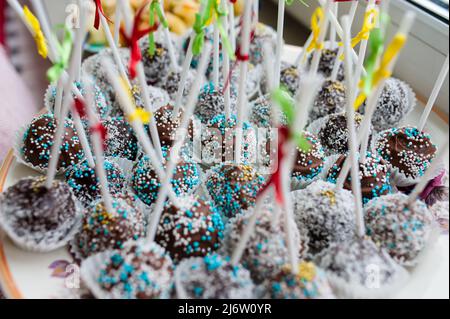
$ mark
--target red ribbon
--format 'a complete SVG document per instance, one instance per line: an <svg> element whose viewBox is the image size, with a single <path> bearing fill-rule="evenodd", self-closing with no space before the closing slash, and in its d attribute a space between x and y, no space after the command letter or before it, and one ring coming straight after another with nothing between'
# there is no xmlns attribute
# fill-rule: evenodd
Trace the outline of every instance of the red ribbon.
<svg viewBox="0 0 450 319"><path fill-rule="evenodd" d="M110 23L111 21L105 14L102 5L101 0L94 0L96 8L94 25L95 29L97 29L98 30L100 26L100 15L104 16Z"/></svg>
<svg viewBox="0 0 450 319"><path fill-rule="evenodd" d="M266 184L260 190L257 196L257 198L264 194L272 185L275 190L275 198L277 203L284 206L285 200L283 192L282 181L282 171L281 166L283 162L285 156L285 152L284 147L290 136L290 132L289 128L285 127L280 127L278 130L278 144L277 161L278 159L277 166L277 172L273 173Z"/></svg>
<svg viewBox="0 0 450 319"><path fill-rule="evenodd" d="M86 112L85 105L84 101L79 99L80 98L74 98L73 108L81 118L85 117L86 116Z"/></svg>
<svg viewBox="0 0 450 319"><path fill-rule="evenodd" d="M121 28L121 33L125 40L128 44L131 50L131 55L129 65L129 71L131 79L135 78L137 74L136 69L137 64L142 60L142 54L138 42L141 38L150 33L157 31L159 27L159 23L155 23L155 25L151 27L141 30L139 30L139 27L141 20L142 15L147 4L144 4L139 10L136 15L134 19L133 27L131 36L128 36L123 28Z"/></svg>

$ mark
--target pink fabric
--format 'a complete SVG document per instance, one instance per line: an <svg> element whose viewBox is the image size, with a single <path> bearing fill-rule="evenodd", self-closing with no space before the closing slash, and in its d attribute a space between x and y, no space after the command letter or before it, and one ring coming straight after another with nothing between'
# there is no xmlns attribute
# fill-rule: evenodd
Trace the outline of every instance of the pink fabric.
<svg viewBox="0 0 450 319"><path fill-rule="evenodd" d="M31 95L29 90L10 62L5 52L3 47L0 46L0 162L4 157L13 144L16 131L22 126L28 123L38 111L38 105Z"/></svg>

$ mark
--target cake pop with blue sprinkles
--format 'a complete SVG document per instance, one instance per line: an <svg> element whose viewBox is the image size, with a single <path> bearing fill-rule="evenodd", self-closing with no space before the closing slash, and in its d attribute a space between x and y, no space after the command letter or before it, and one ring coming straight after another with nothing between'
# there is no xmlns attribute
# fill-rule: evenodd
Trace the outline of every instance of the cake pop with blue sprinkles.
<svg viewBox="0 0 450 319"><path fill-rule="evenodd" d="M169 296L174 268L172 261L163 248L156 244L142 241L132 242L127 243L123 249L119 250L115 250L101 255L101 265L91 263L88 261L82 264L82 276L86 273L90 273L85 268L93 266L93 278L86 278L85 282L97 298L118 299L167 299Z"/></svg>
<svg viewBox="0 0 450 319"><path fill-rule="evenodd" d="M266 285L267 292L266 298L271 299L335 299L334 295L327 278L326 273L312 262L302 261L297 266L298 268L296 273L292 272L292 267L289 265L284 266L280 271L271 278L267 278Z"/></svg>
<svg viewBox="0 0 450 319"><path fill-rule="evenodd" d="M390 178L391 174L387 163L379 156L373 152L367 152L367 155L364 161L360 160L359 163L359 172L361 188L363 203L365 204L372 199L378 197L389 194L393 191ZM338 159L328 171L327 180L332 183L336 183L347 156L341 155ZM352 183L350 173L344 183L344 188L352 191Z"/></svg>
<svg viewBox="0 0 450 319"><path fill-rule="evenodd" d="M158 227L155 241L165 249L176 263L184 259L192 257L203 257L208 255L219 249L223 236L224 227L221 216L211 202L196 196L187 196L178 199L177 206L170 202L166 202Z"/></svg>
<svg viewBox="0 0 450 319"><path fill-rule="evenodd" d="M148 156L144 156L134 165L131 181L131 186L134 192L146 205L150 206L156 202L161 183ZM174 170L174 174L171 183L173 190L177 196L181 196L189 194L195 191L200 184L200 171L198 165L189 159L181 159Z"/></svg>
<svg viewBox="0 0 450 319"><path fill-rule="evenodd" d="M145 220L143 212L137 207L135 197L128 195L112 198L112 207L113 211L108 211L104 202L100 199L92 203L89 207L85 209L82 228L72 241L70 249L76 260L81 261L95 254L109 250L116 249L122 249L127 241L132 240L137 240L145 235Z"/></svg>
<svg viewBox="0 0 450 319"><path fill-rule="evenodd" d="M425 247L430 237L432 229L433 218L425 203L419 200L409 204L409 197L401 193L396 193L373 199L365 206L365 213L366 233L375 243L387 251L393 259L404 266L416 266L418 257Z"/></svg>
<svg viewBox="0 0 450 319"><path fill-rule="evenodd" d="M101 186L94 167L90 167L88 161L87 160L70 167L65 174L65 178L67 183L75 195L80 201L82 204L87 205L101 197ZM107 178L109 191L112 196L123 193L126 183L126 179L121 167L113 161L106 158L103 165Z"/></svg>
<svg viewBox="0 0 450 319"><path fill-rule="evenodd" d="M227 162L219 165L211 169L210 173L206 181L206 189L217 207L221 215L226 218L230 218L235 216L243 211L255 206L256 202L256 198L260 190L265 185L265 179L252 166Z"/></svg>
<svg viewBox="0 0 450 319"><path fill-rule="evenodd" d="M250 277L250 273L241 265L232 265L227 257L216 254L213 254L203 257L190 258L183 261L176 267L174 278L175 286L173 292L177 298L184 299L249 299L254 298L254 290L255 286Z"/></svg>
<svg viewBox="0 0 450 319"><path fill-rule="evenodd" d="M225 96L223 90L223 86L216 87L212 81L204 85L199 95L197 103L195 107L194 115L203 123L207 124L211 119L220 114L224 114L225 110ZM232 115L236 110L236 96L232 91L230 105Z"/></svg>

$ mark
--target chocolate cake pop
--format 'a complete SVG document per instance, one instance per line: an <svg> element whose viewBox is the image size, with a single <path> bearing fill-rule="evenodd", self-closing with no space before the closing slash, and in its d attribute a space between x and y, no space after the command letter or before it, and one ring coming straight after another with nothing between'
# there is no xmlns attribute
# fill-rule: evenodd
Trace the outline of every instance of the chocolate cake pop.
<svg viewBox="0 0 450 319"><path fill-rule="evenodd" d="M233 115L230 119L226 119L225 115L218 115L209 121L207 125L203 126L201 138L202 150L201 156L203 165L211 165L233 160L235 155L236 129L237 121L236 116ZM241 159L242 163L255 163L256 159L256 151L258 143L256 133L249 123L245 122L243 124Z"/></svg>
<svg viewBox="0 0 450 319"><path fill-rule="evenodd" d="M116 157L123 158L132 161L136 160L138 152L138 144L137 139L132 128L128 123L123 117L110 117L102 122L107 132L105 143L105 148L104 152L105 156Z"/></svg>
<svg viewBox="0 0 450 319"><path fill-rule="evenodd" d="M139 45L141 49L142 53L142 61L144 68L145 73L148 85L154 85L158 83L161 77L169 73L171 62L168 50L162 43L156 41L156 49L154 55L151 55L149 51L149 37L145 37L140 40Z"/></svg>
<svg viewBox="0 0 450 319"><path fill-rule="evenodd" d="M386 83L377 104L376 110L373 115L372 122L374 129L379 132L385 130L395 127L398 127L401 122L407 117L414 108L416 104L415 96L408 84L395 78L389 78Z"/></svg>
<svg viewBox="0 0 450 319"><path fill-rule="evenodd" d="M250 62L255 65L262 64L263 62L263 48L265 42L269 42L269 45L273 48L273 52L275 52L277 38L277 34L275 30L269 26L265 25L261 23L258 23L255 28L253 37L250 44ZM240 41L238 38L238 44Z"/></svg>
<svg viewBox="0 0 450 319"><path fill-rule="evenodd" d="M417 262L417 258L426 245L429 238L432 227L432 216L425 203L417 201L408 206L409 197L401 193L397 193L376 198L369 202L365 207L365 220L367 231L367 235L371 237L374 242L386 250L394 260L405 266L414 266Z"/></svg>
<svg viewBox="0 0 450 319"><path fill-rule="evenodd" d="M281 216L277 216L271 207L267 206L262 208L257 220L252 234L242 256L241 262L245 268L249 270L252 278L256 284L260 284L280 271L283 266L288 262L289 258L287 246L285 240L284 220ZM229 220L225 229L223 244L221 250L224 255L231 255L238 244L242 239L243 233L255 211L251 209L240 214ZM307 256L307 239L305 235L300 238L299 231L295 224L291 224L292 232L295 236L296 246L301 257Z"/></svg>
<svg viewBox="0 0 450 319"><path fill-rule="evenodd" d="M353 240L342 243L334 243L315 258L318 265L327 272L331 284L335 291L339 292L340 297L348 298L351 297L364 297L382 293L398 284L401 279L406 277L406 273L384 250L380 250L372 240L367 238L356 238ZM376 271L376 282L370 282L371 271Z"/></svg>
<svg viewBox="0 0 450 319"><path fill-rule="evenodd" d="M96 106L96 111L98 115L102 118L106 118L108 116L110 109L107 103L105 96L101 90L98 86L94 84L94 102ZM44 99L44 104L48 110L54 111L57 92L57 86L53 84L50 84L46 92ZM86 94L85 84L82 82L76 82L74 83L84 98ZM72 93L74 100L77 96L73 93ZM63 94L63 100L64 98L64 93Z"/></svg>
<svg viewBox="0 0 450 319"><path fill-rule="evenodd" d="M184 260L178 265L175 271L175 285L174 292L178 298L201 299L249 299L254 297L253 293L254 285L247 270L240 265L231 265L228 259L216 254L212 254L202 258L198 257Z"/></svg>
<svg viewBox="0 0 450 319"><path fill-rule="evenodd" d="M306 227L308 231L310 253L317 254L334 242L342 242L351 240L355 235L355 224L354 201L352 193L344 189L336 189L336 185L319 180L306 187L305 189L293 192L295 221L299 227Z"/></svg>
<svg viewBox="0 0 450 319"><path fill-rule="evenodd" d="M156 202L157 197L161 184L151 163L150 159L146 156L138 161L134 167L131 182L132 189L139 198L146 204L150 206ZM171 182L174 192L179 196L185 195L194 192L200 183L199 169L195 163L186 159L187 160L182 160L178 163L173 177Z"/></svg>
<svg viewBox="0 0 450 319"><path fill-rule="evenodd" d="M154 243L146 243L142 241L136 242L128 242L123 249L104 253L96 255L83 262L81 272L82 278L96 297L102 299L161 299L168 298L173 276L173 265L171 260L163 248Z"/></svg>
<svg viewBox="0 0 450 319"><path fill-rule="evenodd" d="M414 127L403 127L399 128L395 128L382 132L378 137L376 143L376 148L381 157L389 163L395 170L399 176L409 179L416 179L422 176L430 165L436 154L437 148L431 140L431 136L420 131Z"/></svg>
<svg viewBox="0 0 450 319"><path fill-rule="evenodd" d="M82 229L71 242L71 251L77 260L83 260L95 254L113 249L122 249L127 241L132 240L137 240L144 236L145 230L144 217L143 213L135 207L135 200L130 196L120 196L112 199L112 206L115 211L109 212L101 199L93 203L85 210Z"/></svg>
<svg viewBox="0 0 450 319"><path fill-rule="evenodd" d="M181 78L181 72L175 71L170 71L166 77L161 78L161 81L156 85L165 90L170 96L171 100L175 101L179 87ZM189 70L187 73L186 83L183 95L184 101L188 96L188 95L197 75L196 70Z"/></svg>
<svg viewBox="0 0 450 319"><path fill-rule="evenodd" d="M101 197L101 188L99 180L96 175L95 168L91 168L86 160L69 168L65 175L66 182L70 187L75 195L83 205L88 205L93 201ZM107 176L109 191L111 195L114 195L122 193L126 184L126 180L123 172L119 165L110 160L106 159L104 161L104 169Z"/></svg>
<svg viewBox="0 0 450 319"><path fill-rule="evenodd" d="M28 177L20 180L0 194L0 227L16 244L25 249L33 251L46 252L54 250L65 245L75 234L79 230L81 218L81 213L80 208L70 188L66 183L55 180L48 190L45 185L46 181L45 177Z"/></svg>
<svg viewBox="0 0 450 319"><path fill-rule="evenodd" d="M335 63L339 49L325 49L321 51L321 57L318 69L318 73L323 75L325 78L329 78L332 74ZM344 64L342 62L337 73L337 80L342 82L345 78ZM312 54L308 61L309 66L312 61Z"/></svg>
<svg viewBox="0 0 450 319"><path fill-rule="evenodd" d="M223 217L230 218L254 206L256 202L256 197L259 191L265 182L264 178L257 173L255 169L250 166L231 163L224 163L212 168L206 182L206 187L209 194Z"/></svg>
<svg viewBox="0 0 450 319"><path fill-rule="evenodd" d="M325 154L319 140L312 134L308 132L303 132L304 136L309 146L309 150L305 151L297 147L297 156L294 165L292 173L293 181L293 185L294 190L312 181L323 171L325 159Z"/></svg>
<svg viewBox="0 0 450 319"><path fill-rule="evenodd" d="M390 171L385 161L374 153L368 152L365 161L359 163L359 171L363 202L365 203L374 198L386 195L392 192L392 189L390 177ZM336 183L341 171L344 161L348 158L344 155L341 155L328 172L327 181L332 183ZM352 185L350 173L344 184L344 189L352 190Z"/></svg>
<svg viewBox="0 0 450 319"><path fill-rule="evenodd" d="M199 120L205 124L218 115L224 114L225 106L225 97L223 93L223 86L216 88L212 82L210 82L204 86L200 93L196 107L194 113ZM236 96L232 94L231 101L231 111L235 113L236 107Z"/></svg>
<svg viewBox="0 0 450 319"><path fill-rule="evenodd" d="M250 122L255 126L261 128L269 128L273 127L271 116L271 112L275 110L274 109L271 104L271 98L270 94L262 95L251 103L250 108ZM278 119L282 125L287 125L287 120L284 114L280 110L276 109Z"/></svg>
<svg viewBox="0 0 450 319"><path fill-rule="evenodd" d="M57 121L52 114L47 113L36 117L27 127L23 136L23 143L20 151L24 161L36 168L42 170L47 170L50 159L52 147L57 126ZM66 118L65 123L65 128L57 168L58 171L64 170L73 165L83 160L84 156L81 145L73 124L72 120Z"/></svg>
<svg viewBox="0 0 450 319"><path fill-rule="evenodd" d="M348 152L348 132L346 114L334 114L327 117L323 119L323 124L321 128L318 133L318 137L321 143L324 148L327 155L336 154L344 154ZM362 122L363 118L360 114L355 114L355 121L356 129L358 130Z"/></svg>
<svg viewBox="0 0 450 319"><path fill-rule="evenodd" d="M334 299L335 297L329 285L326 274L312 262L301 262L298 266L298 272L295 276L292 271L290 266L285 266L276 274L267 280L266 284L267 288L267 298L276 299Z"/></svg>
<svg viewBox="0 0 450 319"><path fill-rule="evenodd" d="M339 81L326 80L319 91L312 108L310 114L310 118L309 118L311 122L323 117L333 114L337 113L341 113L345 110L346 100L346 92L345 87L343 83Z"/></svg>
<svg viewBox="0 0 450 319"><path fill-rule="evenodd" d="M190 257L203 257L212 253L219 248L223 235L224 226L220 215L211 203L195 196L187 196L180 199L177 204L179 208L169 202L167 202L161 217L156 236L156 242L168 251L174 261L177 262Z"/></svg>
<svg viewBox="0 0 450 319"><path fill-rule="evenodd" d="M175 118L174 113L174 108L172 104L167 104L154 112L154 120L156 124L157 129L161 145L163 148L168 149L172 146L176 138L177 130L181 122L183 113L183 109L181 109L179 113L177 118ZM194 125L195 124L191 123L188 128L188 137L192 137L194 132Z"/></svg>
<svg viewBox="0 0 450 319"><path fill-rule="evenodd" d="M106 99L107 105L109 105L111 114L109 115L116 115L118 111L121 114L121 108L115 91L111 85L105 69L102 62L108 59L113 62L113 67L117 69L118 68L114 62L112 50L109 48L105 48L98 53L84 60L82 64L82 72L86 74L90 75L94 78L96 86L100 89L103 93ZM128 65L129 58L130 54L130 50L126 48L119 48L118 51L124 66Z"/></svg>

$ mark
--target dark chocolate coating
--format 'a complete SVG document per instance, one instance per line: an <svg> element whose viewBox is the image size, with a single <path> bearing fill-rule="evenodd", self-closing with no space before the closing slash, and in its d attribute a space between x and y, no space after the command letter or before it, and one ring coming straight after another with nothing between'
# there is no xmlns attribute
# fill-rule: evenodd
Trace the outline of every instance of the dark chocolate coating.
<svg viewBox="0 0 450 319"><path fill-rule="evenodd" d="M321 145L317 138L312 134L308 132L304 132L307 141L310 148L307 152L297 148L297 157L292 171L293 177L297 177L301 179L311 179L315 177L322 171L324 164L325 156Z"/></svg>
<svg viewBox="0 0 450 319"><path fill-rule="evenodd" d="M25 161L41 169L47 169L51 155L51 149L53 144L55 132L57 128L57 122L52 114L44 114L34 119L25 132L23 139L22 153ZM82 160L84 156L80 142L72 122L70 119L66 119L65 124L65 129L63 137L63 141L60 150L60 154L57 167L57 170L65 169L72 165L76 164Z"/></svg>
<svg viewBox="0 0 450 319"><path fill-rule="evenodd" d="M163 211L156 236L156 242L164 248L165 248L175 262L179 262L183 259L191 257L203 257L213 252L219 248L222 237L224 228L221 217L211 203L194 197L187 197L186 203L182 203L180 209L169 203L168 203Z"/></svg>
<svg viewBox="0 0 450 319"><path fill-rule="evenodd" d="M169 70L171 61L169 55L168 50L159 43L156 43L156 51L154 55L150 55L148 51L149 48L147 39L142 42L142 61L144 66L145 74L147 78L147 82L149 85L153 85L157 84L161 77L167 75Z"/></svg>
<svg viewBox="0 0 450 319"><path fill-rule="evenodd" d="M432 142L430 136L420 131L414 127L403 127L401 128L395 128L381 133L376 146L379 154L389 163L407 177L412 178L417 178L423 176L425 172L431 164L432 161L436 155L437 148Z"/></svg>
<svg viewBox="0 0 450 319"><path fill-rule="evenodd" d="M342 112L345 110L346 98L346 94L345 87L343 83L339 81L335 81L327 80L323 84L314 102L314 104L310 114L310 120L313 121L319 118L329 115Z"/></svg>
<svg viewBox="0 0 450 319"><path fill-rule="evenodd" d="M322 50L318 71L321 74L326 78L331 77L337 55L338 53L338 49L332 49L334 50L327 49L323 49L325 50ZM344 64L342 62L339 68L337 79L339 81L343 81L345 78ZM308 62L310 65L312 61L312 60L312 54Z"/></svg>

